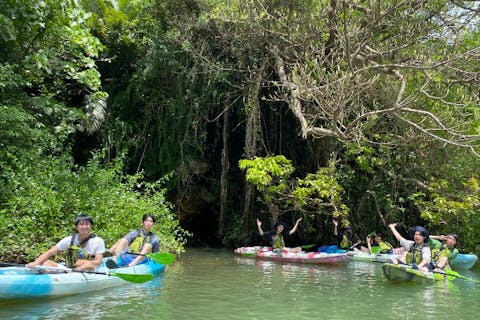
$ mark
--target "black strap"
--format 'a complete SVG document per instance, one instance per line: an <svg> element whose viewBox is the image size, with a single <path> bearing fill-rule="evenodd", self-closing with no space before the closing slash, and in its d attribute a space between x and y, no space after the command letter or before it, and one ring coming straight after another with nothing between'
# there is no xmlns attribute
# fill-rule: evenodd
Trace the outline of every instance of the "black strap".
<svg viewBox="0 0 480 320"><path fill-rule="evenodd" d="M79 246L81 246L87 242L92 238L96 237L96 235L94 234L89 234L89 236L81 241L79 244ZM72 246L74 241L74 238L76 234L73 234L71 240L70 246Z"/></svg>

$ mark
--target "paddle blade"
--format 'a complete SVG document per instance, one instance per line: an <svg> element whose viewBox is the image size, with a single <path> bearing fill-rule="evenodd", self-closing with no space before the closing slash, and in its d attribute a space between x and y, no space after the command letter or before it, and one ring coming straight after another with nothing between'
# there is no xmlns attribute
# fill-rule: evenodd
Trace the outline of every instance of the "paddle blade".
<svg viewBox="0 0 480 320"><path fill-rule="evenodd" d="M151 280L155 277L154 276L153 274L131 274L121 273L111 272L110 274L111 276L115 276L127 281L135 283L143 283Z"/></svg>
<svg viewBox="0 0 480 320"><path fill-rule="evenodd" d="M152 253L145 255L157 263L167 265L165 264L170 264L175 261L175 257L173 254L169 253Z"/></svg>

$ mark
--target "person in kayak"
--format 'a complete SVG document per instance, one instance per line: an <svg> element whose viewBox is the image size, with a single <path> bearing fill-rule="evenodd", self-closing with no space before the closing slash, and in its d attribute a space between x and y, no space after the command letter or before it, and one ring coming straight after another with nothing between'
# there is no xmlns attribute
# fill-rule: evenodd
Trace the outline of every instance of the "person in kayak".
<svg viewBox="0 0 480 320"><path fill-rule="evenodd" d="M431 268L438 271L447 270L452 270L448 262L456 257L459 253L458 249L455 247L458 241L458 235L453 233L450 234L434 236L436 235L430 235L430 240L429 244L431 248L432 252L432 257ZM437 240L445 241L441 243Z"/></svg>
<svg viewBox="0 0 480 320"><path fill-rule="evenodd" d="M127 266L131 267L140 263L144 263L149 260L144 258L146 254L158 252L160 248L159 239L151 230L156 221L154 215L148 213L143 215L142 220L142 229L133 230L117 241L109 250L115 257L118 266ZM135 255L140 254L142 255Z"/></svg>
<svg viewBox="0 0 480 320"><path fill-rule="evenodd" d="M393 246L389 243L385 241L383 241L382 234L381 232L377 231L367 235L366 240L369 254L370 253L372 253L372 245L375 245L379 247L379 251L375 253L388 254L392 254L393 252Z"/></svg>
<svg viewBox="0 0 480 320"><path fill-rule="evenodd" d="M382 234L380 231L370 233L367 237L367 241L368 253L372 253L372 246L378 246L378 252L374 252L377 253L381 253L392 254L393 252L393 246L389 243L385 241L383 241Z"/></svg>
<svg viewBox="0 0 480 320"><path fill-rule="evenodd" d="M338 248L345 250L350 250L354 249L354 250L358 251L357 246L361 244L361 242L359 239L354 245L353 242L353 230L351 226L344 229L343 232L339 232L338 228L339 222L338 220L334 219L332 219L333 227L334 225L333 233L337 240L337 244Z"/></svg>
<svg viewBox="0 0 480 320"><path fill-rule="evenodd" d="M411 264L413 269L428 270L431 262L431 250L427 243L429 240L429 232L424 227L418 226L415 227L410 230L409 235L412 240L408 240L401 236L401 235L396 229L396 223L391 223L389 227L395 237L400 243L404 250L400 259L392 258L391 262L395 264Z"/></svg>
<svg viewBox="0 0 480 320"><path fill-rule="evenodd" d="M262 236L270 243L274 251L278 251L294 253L298 253L302 252L301 247L296 247L292 248L286 247L285 242L285 238L295 233L302 218L297 219L295 224L293 228L289 232L285 222L278 222L274 224L272 231L264 232L261 226L262 222L257 218L257 225L259 233Z"/></svg>
<svg viewBox="0 0 480 320"><path fill-rule="evenodd" d="M36 266L40 266L67 269L65 267L74 268L78 270L95 270L102 262L104 252L106 251L104 241L103 239L91 233L91 231L93 224L93 219L89 216L81 213L75 220L75 226L78 233L66 237L60 240L57 244L53 246L47 251L43 253L34 261L26 265L27 267L32 268ZM66 251L66 266L49 259L60 251Z"/></svg>

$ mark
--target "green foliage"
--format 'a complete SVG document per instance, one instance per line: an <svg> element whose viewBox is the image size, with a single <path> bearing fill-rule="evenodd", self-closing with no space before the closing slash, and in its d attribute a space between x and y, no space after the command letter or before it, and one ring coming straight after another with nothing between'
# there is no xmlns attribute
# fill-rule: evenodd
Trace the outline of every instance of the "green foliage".
<svg viewBox="0 0 480 320"><path fill-rule="evenodd" d="M263 158L257 157L253 160L243 159L239 161L239 167L246 172L246 180L255 186L260 193L267 204L275 204L275 208L281 208L287 210L297 210L311 215L312 217L318 214L337 217L347 217L349 209L343 202L343 189L337 180L334 166L321 168L314 174L309 174L303 179L290 177L294 170L290 160L282 155Z"/></svg>
<svg viewBox="0 0 480 320"><path fill-rule="evenodd" d="M181 253L188 234L181 229L169 203L165 195L166 190L162 188L162 181L143 183L141 173L134 176L122 176L120 162L111 168L101 165L102 160L96 157L84 168L77 168L73 172L71 161L67 158L49 158L38 159L35 168L29 167L20 172L9 172L10 184L14 188L14 195L4 202L0 210L1 221L0 232L9 236L4 238L0 244L0 259L7 261L31 261L41 252L47 249L63 237L76 232L73 223L76 216L81 213L87 213L94 218L94 233L103 238L108 247L130 230L141 226L141 216L146 213L153 213L157 218L155 231L159 236L163 250Z"/></svg>
<svg viewBox="0 0 480 320"><path fill-rule="evenodd" d="M287 180L294 170L290 160L287 159L282 155L263 158L257 157L253 160L243 159L239 161L239 166L241 170L246 170L246 177L247 181L255 186L259 190L264 190L274 182L274 179L280 186L280 184L284 185L286 178ZM282 190L284 188L277 186L275 187L281 189L269 189L275 192Z"/></svg>

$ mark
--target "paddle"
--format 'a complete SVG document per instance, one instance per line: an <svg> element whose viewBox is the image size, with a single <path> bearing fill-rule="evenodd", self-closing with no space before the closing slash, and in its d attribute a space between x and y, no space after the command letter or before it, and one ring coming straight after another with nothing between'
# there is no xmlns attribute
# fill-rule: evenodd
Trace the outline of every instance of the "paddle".
<svg viewBox="0 0 480 320"><path fill-rule="evenodd" d="M175 257L173 254L165 252L163 253L157 252L159 253L154 253L144 254L128 252L120 251L114 251L123 254L133 255L138 256L143 256L149 258L155 262L159 264L170 264L175 261Z"/></svg>
<svg viewBox="0 0 480 320"><path fill-rule="evenodd" d="M152 280L155 276L152 274L134 274L114 272L104 272L83 270L73 269L66 269L53 267L41 266L36 266L32 269L38 270L55 271L61 273L75 272L79 273L96 274L118 277L129 282L140 283L146 282ZM26 267L26 265L22 264L9 263L5 262L0 262L0 266L5 267L5 266Z"/></svg>
<svg viewBox="0 0 480 320"><path fill-rule="evenodd" d="M138 253L124 252L126 254L140 256L144 256L149 258L157 263L167 265L165 264L170 264L175 261L175 257L173 254L165 252L163 253L159 253L161 252L156 253L142 254Z"/></svg>
<svg viewBox="0 0 480 320"><path fill-rule="evenodd" d="M72 269L67 269L51 267L35 266L35 269L40 270L45 270L61 272L66 272L64 273L73 272L91 274L96 274L110 276L114 276L120 278L129 282L140 283L146 282L152 280L155 276L152 274L136 274L113 272L104 272L84 270Z"/></svg>
<svg viewBox="0 0 480 320"><path fill-rule="evenodd" d="M12 263L4 262L0 262L0 267L25 267L25 265L23 264Z"/></svg>
<svg viewBox="0 0 480 320"><path fill-rule="evenodd" d="M314 244L311 244L307 245L303 245L300 247L304 250L307 250L312 248L316 245Z"/></svg>
<svg viewBox="0 0 480 320"><path fill-rule="evenodd" d="M433 270L432 272L435 273L437 273L448 276L451 276L463 279L475 282L480 282L480 281L477 280L472 278L469 278L460 274L459 273L452 270L440 271Z"/></svg>
<svg viewBox="0 0 480 320"><path fill-rule="evenodd" d="M357 242L350 247L349 248L348 250L351 250L363 242L360 240L357 241Z"/></svg>

